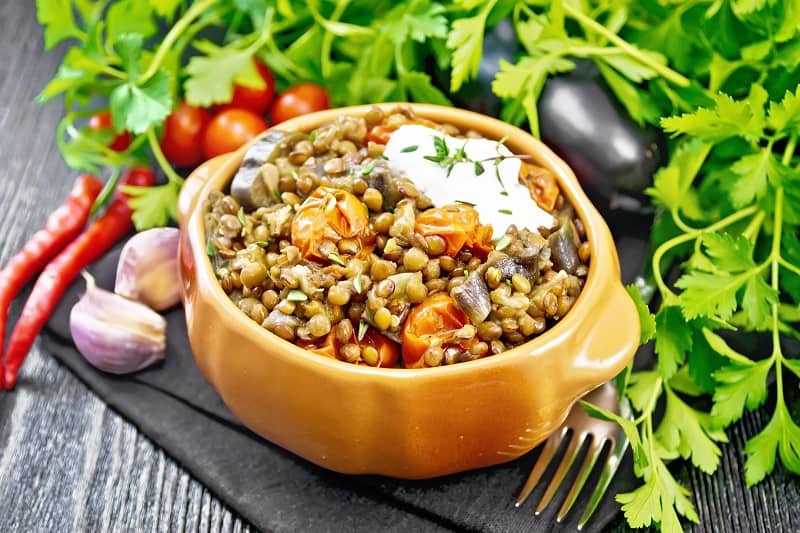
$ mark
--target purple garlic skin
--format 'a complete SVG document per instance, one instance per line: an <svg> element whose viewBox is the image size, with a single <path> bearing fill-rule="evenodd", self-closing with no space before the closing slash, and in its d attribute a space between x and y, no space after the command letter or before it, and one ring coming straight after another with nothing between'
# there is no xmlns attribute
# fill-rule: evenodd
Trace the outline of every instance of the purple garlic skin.
<svg viewBox="0 0 800 533"><path fill-rule="evenodd" d="M96 287L94 279L86 273L87 291L72 309L70 315L70 329L73 340L81 354L95 367L108 373L123 374L138 371L163 359L165 355L166 333L166 322L163 317L145 305L108 291Z"/></svg>
<svg viewBox="0 0 800 533"><path fill-rule="evenodd" d="M124 297L139 301L158 311L164 310L178 304L181 299L178 258L179 230L175 228L155 228L137 234L128 241L121 252L116 275L115 292Z"/></svg>

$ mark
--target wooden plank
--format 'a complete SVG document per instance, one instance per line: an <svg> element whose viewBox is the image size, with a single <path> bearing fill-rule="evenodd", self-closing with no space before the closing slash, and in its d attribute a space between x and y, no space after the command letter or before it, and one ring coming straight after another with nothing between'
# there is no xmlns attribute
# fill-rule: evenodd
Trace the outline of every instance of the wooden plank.
<svg viewBox="0 0 800 533"><path fill-rule="evenodd" d="M249 527L131 425L110 410L69 373L36 347L25 364L17 391L0 397L0 509L0 531L216 531L232 532L249 531ZM56 69L59 53L43 54L41 30L36 23L33 1L0 1L0 135L0 152L3 156L0 179L0 263L5 262L40 225L48 213L58 205L70 187L74 173L66 169L57 151L53 135L61 110L58 105L36 106L32 100ZM760 414L748 414L743 422L730 429L731 444L724 447L721 469L712 477L684 467L678 474L692 491L702 522L696 532L740 531L757 532L800 531L800 493L797 480L780 468L777 474L753 489L745 489L742 478L744 440L761 429L767 420ZM12 306L11 319L19 314L20 304Z"/></svg>

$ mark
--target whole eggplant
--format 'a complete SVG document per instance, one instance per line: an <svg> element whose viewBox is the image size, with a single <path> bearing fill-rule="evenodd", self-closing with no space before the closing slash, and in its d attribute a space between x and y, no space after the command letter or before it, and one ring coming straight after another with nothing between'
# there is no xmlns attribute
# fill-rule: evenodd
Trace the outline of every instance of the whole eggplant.
<svg viewBox="0 0 800 533"><path fill-rule="evenodd" d="M640 211L646 204L641 191L651 185L654 172L667 161L666 140L661 131L651 126L641 127L632 120L606 85L595 64L591 60L575 59L576 68L570 73L551 77L546 81L538 102L538 110L542 140L569 164L598 207ZM491 91L491 83L499 69L500 59L513 63L519 51L519 44L510 19L504 19L485 34L482 58L477 77L463 87L456 96L458 104L468 109L494 116L499 114L501 102Z"/></svg>
<svg viewBox="0 0 800 533"><path fill-rule="evenodd" d="M606 207L618 207L636 210L640 207L641 191L651 185L654 172L667 161L666 140L661 131L652 126L640 127L630 118L603 81L595 64L587 60L580 60L572 72L548 79L539 98L538 107L542 140L570 165L583 185L596 201L601 199L607 201Z"/></svg>

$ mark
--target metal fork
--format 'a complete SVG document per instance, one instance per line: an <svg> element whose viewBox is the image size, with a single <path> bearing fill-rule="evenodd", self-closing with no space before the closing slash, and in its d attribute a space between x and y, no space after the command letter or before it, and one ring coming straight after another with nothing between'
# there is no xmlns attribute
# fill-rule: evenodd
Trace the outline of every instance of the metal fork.
<svg viewBox="0 0 800 533"><path fill-rule="evenodd" d="M628 447L629 441L617 424L596 419L589 416L580 405L576 404L571 410L562 426L547 440L532 470L515 503L516 508L523 504L537 484L563 442L569 438L569 443L563 458L536 508L535 513L540 514L552 500L578 455L585 441L590 440L588 450L576 478L557 515L556 522L561 522L573 506L602 453L606 442L610 442L610 452L606 459L596 486L578 523L579 530L585 526L593 514L611 482ZM627 403L620 404L615 387L612 383L607 382L584 396L583 400L628 418L632 415Z"/></svg>

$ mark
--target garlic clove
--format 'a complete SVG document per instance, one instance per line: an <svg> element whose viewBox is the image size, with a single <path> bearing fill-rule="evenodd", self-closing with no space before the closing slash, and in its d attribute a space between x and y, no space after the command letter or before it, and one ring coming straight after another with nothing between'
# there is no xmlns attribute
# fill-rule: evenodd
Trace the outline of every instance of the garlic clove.
<svg viewBox="0 0 800 533"><path fill-rule="evenodd" d="M116 275L115 292L120 295L143 303L156 310L164 310L178 304L181 297L178 264L179 230L175 228L155 228L137 234L128 241L121 252Z"/></svg>
<svg viewBox="0 0 800 533"><path fill-rule="evenodd" d="M166 322L164 318L145 305L108 291L96 287L94 280L90 275L84 273L87 283L86 293L72 309L70 315L70 329L73 340L79 351L92 365L101 370L116 374L135 372L163 359L165 355L166 335Z"/></svg>

